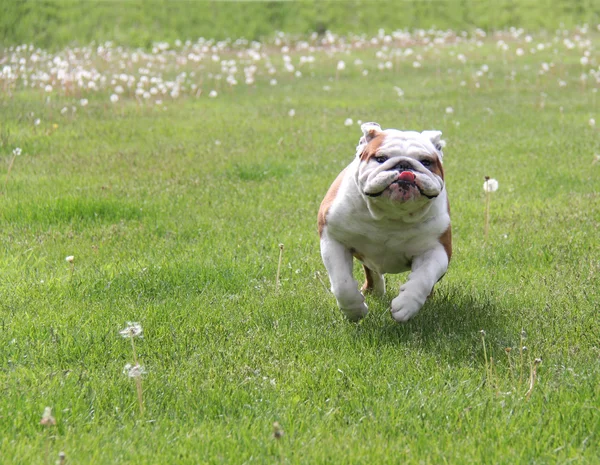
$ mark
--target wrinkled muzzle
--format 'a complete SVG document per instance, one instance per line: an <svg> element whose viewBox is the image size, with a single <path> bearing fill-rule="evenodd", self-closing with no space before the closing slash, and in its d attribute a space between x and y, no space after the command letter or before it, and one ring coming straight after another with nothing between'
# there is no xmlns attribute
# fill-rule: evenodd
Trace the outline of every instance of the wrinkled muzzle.
<svg viewBox="0 0 600 465"><path fill-rule="evenodd" d="M432 199L438 196L442 190L444 185L442 178L431 172L417 160L410 157L394 157L380 164L376 164L372 160L362 162L359 168L358 184L364 195L371 198L380 197L392 200L405 202L421 198Z"/></svg>

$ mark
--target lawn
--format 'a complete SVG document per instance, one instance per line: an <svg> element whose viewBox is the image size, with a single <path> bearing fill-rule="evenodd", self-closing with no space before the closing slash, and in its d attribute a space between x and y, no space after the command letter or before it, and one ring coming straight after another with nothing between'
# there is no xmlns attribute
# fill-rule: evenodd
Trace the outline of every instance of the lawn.
<svg viewBox="0 0 600 465"><path fill-rule="evenodd" d="M31 47L6 48L0 55L0 347L0 446L2 463L50 464L65 453L67 463L218 463L595 464L600 456L600 192L599 31L591 27L543 33L454 34L446 30L371 36L293 38L282 33L267 42L173 42L142 51L108 43L49 52ZM387 309L405 275L387 276L388 293L384 298L367 297L370 313L359 325L345 321L326 285L327 277L320 258L316 219L319 203L338 172L353 159L360 132L358 121L377 121L385 128L442 130L446 141L444 164L452 213L455 252L448 272L418 316L406 324L395 324ZM484 238L484 175L498 179L499 189L491 195L489 236ZM140 322L144 337L121 337L128 322ZM132 346L145 374L129 377L123 367L134 362ZM283 243L279 287L276 282L280 250ZM40 423L46 406L53 412Z"/></svg>

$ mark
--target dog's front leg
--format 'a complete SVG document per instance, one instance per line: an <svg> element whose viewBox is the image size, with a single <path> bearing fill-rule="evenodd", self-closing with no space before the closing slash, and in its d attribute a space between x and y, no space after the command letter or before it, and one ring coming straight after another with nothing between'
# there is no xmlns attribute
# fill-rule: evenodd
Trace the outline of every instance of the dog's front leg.
<svg viewBox="0 0 600 465"><path fill-rule="evenodd" d="M414 258L409 276L407 282L401 286L399 295L393 299L391 307L391 312L394 319L399 322L403 322L407 321L415 315L421 308L432 291L434 286L441 277L446 273L449 260L444 248L441 244L422 255Z"/></svg>
<svg viewBox="0 0 600 465"><path fill-rule="evenodd" d="M351 251L342 244L327 236L326 229L321 236L321 253L323 261L328 273L331 285L331 290L335 297L339 307L345 315L351 321L357 321L365 316L368 312L368 308L364 301L364 296L358 289L358 284L353 275L353 257Z"/></svg>

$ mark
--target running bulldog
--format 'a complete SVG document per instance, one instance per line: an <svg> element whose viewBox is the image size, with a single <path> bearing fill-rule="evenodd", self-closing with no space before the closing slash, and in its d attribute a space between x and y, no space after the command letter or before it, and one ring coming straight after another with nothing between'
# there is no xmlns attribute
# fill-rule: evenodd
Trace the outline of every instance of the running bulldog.
<svg viewBox="0 0 600 465"><path fill-rule="evenodd" d="M405 322L417 314L438 281L446 272L452 254L449 204L445 187L442 163L444 142L439 131L403 131L392 129L382 130L378 123L366 123L361 126L363 135L359 141L355 158L336 178L321 204L318 215L318 227L322 259L329 275L332 291L341 310L350 321L357 321L367 315L368 310L363 293L371 292L382 296L385 292L384 274L411 271L406 282L400 288L399 294L391 301L391 315L397 322ZM353 256L363 264L366 280L360 292L353 276Z"/></svg>

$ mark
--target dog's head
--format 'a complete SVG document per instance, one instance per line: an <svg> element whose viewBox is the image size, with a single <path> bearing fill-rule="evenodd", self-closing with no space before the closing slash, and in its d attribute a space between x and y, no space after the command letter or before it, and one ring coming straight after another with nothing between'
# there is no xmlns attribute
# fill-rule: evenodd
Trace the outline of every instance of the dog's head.
<svg viewBox="0 0 600 465"><path fill-rule="evenodd" d="M386 211L395 216L401 212L412 213L424 208L440 195L444 188L444 175L442 166L443 148L445 143L441 138L441 131L426 131L420 132L391 129L384 130L376 123L366 123L361 126L363 133L357 148L359 163L357 178L358 187L367 200L370 209L373 213L378 212L378 216L387 216Z"/></svg>

